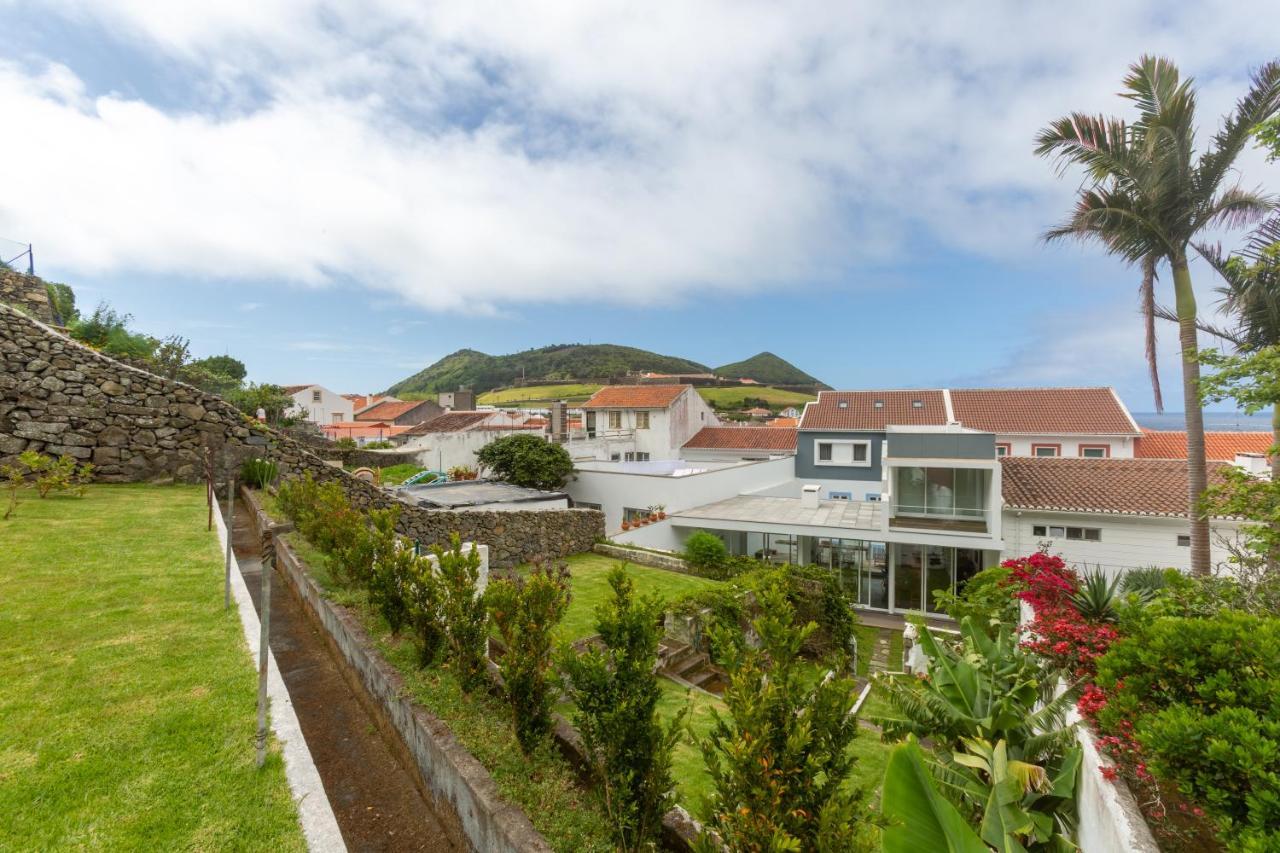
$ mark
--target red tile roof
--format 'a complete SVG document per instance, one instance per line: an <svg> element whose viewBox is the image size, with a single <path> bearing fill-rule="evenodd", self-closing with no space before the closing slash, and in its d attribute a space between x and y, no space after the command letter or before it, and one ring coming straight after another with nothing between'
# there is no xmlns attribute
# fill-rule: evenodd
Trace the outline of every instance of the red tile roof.
<svg viewBox="0 0 1280 853"><path fill-rule="evenodd" d="M1269 451L1274 442L1273 434L1268 432L1211 431L1205 433L1206 457L1211 460L1224 461L1234 461L1237 453L1256 453L1269 455ZM1135 456L1140 458L1185 459L1187 455L1186 431L1166 431L1144 430L1143 435L1135 441Z"/></svg>
<svg viewBox="0 0 1280 853"><path fill-rule="evenodd" d="M495 416L496 412L455 411L441 414L422 423L415 425L408 430L408 434L415 435L444 432L457 432L477 427Z"/></svg>
<svg viewBox="0 0 1280 853"><path fill-rule="evenodd" d="M688 385L612 385L602 387L581 407L585 409L626 408L651 409L660 409L668 407L686 390L693 387Z"/></svg>
<svg viewBox="0 0 1280 853"><path fill-rule="evenodd" d="M794 429L798 427L799 422L799 418L783 417L779 417L768 421L765 425L775 428L787 428Z"/></svg>
<svg viewBox="0 0 1280 853"><path fill-rule="evenodd" d="M383 420L392 421L432 401L385 401L357 413L354 418L359 421L374 420Z"/></svg>
<svg viewBox="0 0 1280 853"><path fill-rule="evenodd" d="M763 450L771 451L796 451L796 429L753 427L704 427L683 445L685 449Z"/></svg>
<svg viewBox="0 0 1280 853"><path fill-rule="evenodd" d="M1086 388L1040 388L958 389L949 391L955 419L968 428L1003 434L1068 435L1136 435L1141 431L1110 387Z"/></svg>
<svg viewBox="0 0 1280 853"><path fill-rule="evenodd" d="M1003 501L1008 508L1076 512L1168 516L1185 516L1188 509L1187 475L1186 462L1177 460L1005 457L1001 459ZM1209 481L1211 485L1221 481L1226 464L1212 461L1209 465Z"/></svg>
<svg viewBox="0 0 1280 853"><path fill-rule="evenodd" d="M379 422L370 423L354 421L321 425L322 431L331 439L346 437L383 437L388 438L399 435L408 430L409 427Z"/></svg>
<svg viewBox="0 0 1280 853"><path fill-rule="evenodd" d="M883 430L889 425L945 425L948 421L946 407L942 390L854 391L820 391L817 401L806 404L800 423L800 430ZM918 400L920 407L913 405Z"/></svg>
<svg viewBox="0 0 1280 853"><path fill-rule="evenodd" d="M303 384L301 385L294 385L282 386L282 390L284 394L291 396L301 391L314 387L314 384Z"/></svg>

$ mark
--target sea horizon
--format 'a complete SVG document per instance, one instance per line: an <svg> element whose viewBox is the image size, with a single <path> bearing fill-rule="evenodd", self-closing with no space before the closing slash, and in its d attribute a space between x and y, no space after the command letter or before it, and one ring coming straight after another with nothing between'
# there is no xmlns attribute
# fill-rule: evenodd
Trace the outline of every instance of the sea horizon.
<svg viewBox="0 0 1280 853"><path fill-rule="evenodd" d="M1263 412L1252 415L1234 411L1218 412L1204 411L1205 429L1213 431L1252 431L1271 432L1271 412ZM1185 413L1167 411L1162 413L1148 412L1131 412L1135 420L1143 428L1155 430L1185 430Z"/></svg>

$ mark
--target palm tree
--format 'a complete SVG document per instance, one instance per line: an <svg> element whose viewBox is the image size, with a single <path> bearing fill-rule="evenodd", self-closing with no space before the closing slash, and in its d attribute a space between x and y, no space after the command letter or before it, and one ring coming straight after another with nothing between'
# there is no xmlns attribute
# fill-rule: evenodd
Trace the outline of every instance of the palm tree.
<svg viewBox="0 0 1280 853"><path fill-rule="evenodd" d="M1119 118L1074 113L1053 122L1036 136L1036 154L1055 159L1060 172L1073 165L1084 167L1087 179L1067 220L1044 234L1047 241L1070 238L1101 243L1105 250L1131 264L1150 264L1152 282L1156 265L1167 264L1171 270L1180 335L1188 452L1188 513L1191 537L1191 569L1198 574L1208 574L1210 566L1208 522L1196 509L1206 483L1203 413L1198 403L1199 374L1196 301L1188 265L1188 249L1192 240L1207 227L1243 225L1259 218L1274 205L1271 199L1230 180L1234 162L1258 125L1280 112L1280 62L1272 61L1253 74L1250 89L1224 121L1205 153L1195 152L1196 93L1191 79L1183 80L1176 66L1168 59L1144 56L1129 69L1121 95L1135 104L1139 117L1132 125Z"/></svg>

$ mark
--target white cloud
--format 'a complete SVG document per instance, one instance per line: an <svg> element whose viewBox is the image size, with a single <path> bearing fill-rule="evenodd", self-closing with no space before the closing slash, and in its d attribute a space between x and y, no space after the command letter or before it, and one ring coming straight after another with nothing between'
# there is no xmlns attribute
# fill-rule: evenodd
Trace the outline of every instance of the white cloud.
<svg viewBox="0 0 1280 853"><path fill-rule="evenodd" d="M61 65L0 65L0 104L18 132L0 133L0 161L11 165L0 201L0 232L35 241L61 268L87 274L127 271L217 277L279 278L310 287L352 281L434 308L489 311L514 302L585 299L661 304L702 288L743 291L832 276L862 262L892 263L921 238L989 256L1032 253L1038 232L1064 212L1072 186L1031 155L1031 135L1049 119L1071 108L1120 110L1113 94L1126 64L1144 50L1167 52L1205 78L1204 119L1219 115L1241 91L1247 64L1266 60L1280 42L1280 20L1264 2L1223 2L1186 8L1151 2L1122 4L924 4L865 10L831 3L544 3L294 2L88 3L65 0L55 6L71 21L92 21L135 48L165 57L192 76L192 108L181 113L117 95L89 96L92 85ZM1263 175L1259 157L1249 155L1245 175Z"/></svg>

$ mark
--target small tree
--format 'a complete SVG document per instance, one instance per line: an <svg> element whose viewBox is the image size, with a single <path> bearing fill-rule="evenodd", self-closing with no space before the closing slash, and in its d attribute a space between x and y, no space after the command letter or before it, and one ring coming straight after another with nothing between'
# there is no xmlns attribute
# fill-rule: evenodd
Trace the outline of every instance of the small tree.
<svg viewBox="0 0 1280 853"><path fill-rule="evenodd" d="M552 664L552 631L565 615L570 601L569 572L566 564L538 566L528 576L495 580L485 593L488 611L506 648L499 662L506 695L512 709L516 735L523 751L528 755L541 743L551 729L552 695L546 678Z"/></svg>
<svg viewBox="0 0 1280 853"><path fill-rule="evenodd" d="M569 695L577 707L575 722L583 740L592 771L602 787L606 812L619 848L628 851L647 849L657 841L665 812L672 806L671 754L678 740L685 711L664 727L655 713L661 693L655 672L662 602L653 596L636 599L633 582L620 563L607 577L614 595L596 610L596 625L605 650L592 648L581 654L566 652L561 665L567 679Z"/></svg>
<svg viewBox="0 0 1280 853"><path fill-rule="evenodd" d="M685 545L684 558L689 565L703 573L715 576L720 574L728 557L728 550L724 542L717 536L704 530L696 530L687 538Z"/></svg>
<svg viewBox="0 0 1280 853"><path fill-rule="evenodd" d="M351 538L342 556L350 576L367 584L371 601L386 620L393 633L398 633L409 620L410 615L405 586L412 573L412 565L417 558L412 549L400 540L395 531L399 513L397 506L381 510L372 510L368 513L371 526L362 526L362 534Z"/></svg>
<svg viewBox="0 0 1280 853"><path fill-rule="evenodd" d="M446 629L447 646L463 689L469 692L483 685L485 678L485 648L488 620L484 599L478 593L480 558L476 548L463 549L458 534L453 534L448 550L437 545L432 551L438 560L441 586L441 611Z"/></svg>
<svg viewBox="0 0 1280 853"><path fill-rule="evenodd" d="M492 471L502 480L525 487L552 490L561 488L574 470L572 460L563 446L549 442L540 436L529 434L516 434L497 439L482 448L476 455L480 465Z"/></svg>
<svg viewBox="0 0 1280 853"><path fill-rule="evenodd" d="M806 637L818 628L815 622L799 627L793 625L794 611L783 590L775 585L760 592L761 615L752 622L761 642L760 649L735 645L730 637L716 638L717 647L727 651L730 682L724 697L731 716L726 718L713 711L714 725L702 748L713 785L709 826L729 850L796 850L843 851L872 847L869 827L858 814L865 810L865 791L848 783L855 760L849 748L857 734L857 719L851 712L858 691L852 679L831 675L811 686L797 663ZM705 851L717 850L716 842L705 835L700 844Z"/></svg>
<svg viewBox="0 0 1280 853"><path fill-rule="evenodd" d="M410 549L403 549L402 558L407 553L411 558L407 564L402 588L409 619L419 644L420 666L425 668L435 663L448 640L443 609L443 588L440 576L428 558L414 554Z"/></svg>

